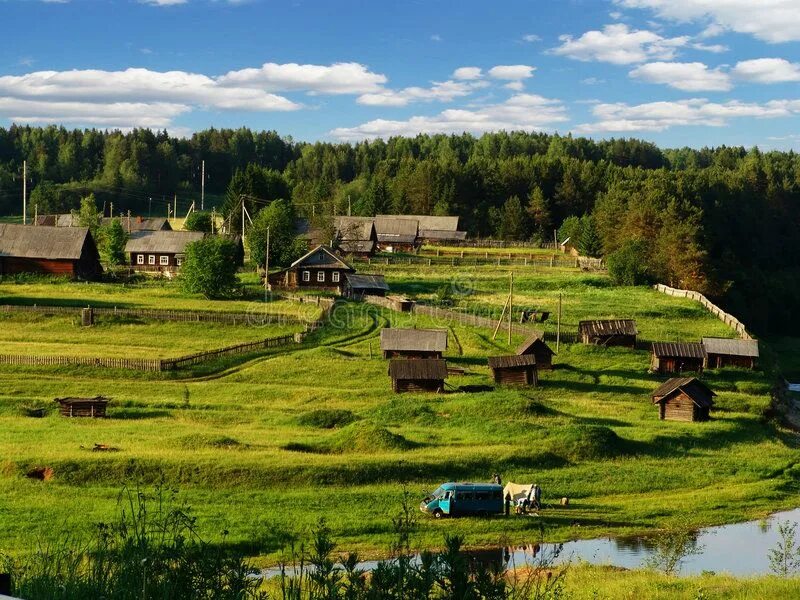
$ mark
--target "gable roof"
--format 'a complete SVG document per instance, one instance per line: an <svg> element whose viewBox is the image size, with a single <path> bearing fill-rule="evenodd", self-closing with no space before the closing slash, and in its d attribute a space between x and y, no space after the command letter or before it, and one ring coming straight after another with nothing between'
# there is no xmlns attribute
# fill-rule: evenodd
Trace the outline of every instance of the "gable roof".
<svg viewBox="0 0 800 600"><path fill-rule="evenodd" d="M394 359L389 362L389 374L393 379L400 380L443 380L447 378L447 367L445 359L418 359L414 360L402 359Z"/></svg>
<svg viewBox="0 0 800 600"><path fill-rule="evenodd" d="M487 358L489 367L493 369L502 368L527 367L536 365L536 360L534 355L526 354L518 354L516 355L492 356Z"/></svg>
<svg viewBox="0 0 800 600"><path fill-rule="evenodd" d="M374 240L342 240L338 245L338 250L343 253L347 254L352 253L373 253L376 244Z"/></svg>
<svg viewBox="0 0 800 600"><path fill-rule="evenodd" d="M351 266L335 255L333 251L328 247L324 245L320 245L310 251L291 264L290 268L302 267L306 266L311 267L345 269L351 271L356 271Z"/></svg>
<svg viewBox="0 0 800 600"><path fill-rule="evenodd" d="M125 216L123 217L113 217L115 218L103 217L101 220L102 225L109 225L115 219L119 220L125 231L156 231L163 230L168 231L173 229L167 219L163 217L159 218L155 218L129 217Z"/></svg>
<svg viewBox="0 0 800 600"><path fill-rule="evenodd" d="M717 395L696 377L679 377L677 378L671 378L657 388L652 394L653 403L658 403L663 401L679 391L684 391L699 407L710 407L713 403L712 397Z"/></svg>
<svg viewBox="0 0 800 600"><path fill-rule="evenodd" d="M461 241L466 240L467 232L463 231L439 230L437 229L419 229L419 237L431 240L452 241Z"/></svg>
<svg viewBox="0 0 800 600"><path fill-rule="evenodd" d="M406 219L395 216L377 216L374 222L375 230L379 241L405 241L409 239L413 242L416 238L418 233L418 221L415 219Z"/></svg>
<svg viewBox="0 0 800 600"><path fill-rule="evenodd" d="M54 399L54 402L57 402L62 405L66 405L86 403L108 404L112 399L102 396L97 396L92 398L67 397L63 398L58 398Z"/></svg>
<svg viewBox="0 0 800 600"><path fill-rule="evenodd" d="M459 216L443 216L421 215L396 215L397 218L412 219L417 221L419 230L434 230L454 232L458 230Z"/></svg>
<svg viewBox="0 0 800 600"><path fill-rule="evenodd" d="M579 322L579 332L593 336L631 335L637 335L638 333L635 320L627 319L613 319L609 320L588 320Z"/></svg>
<svg viewBox="0 0 800 600"><path fill-rule="evenodd" d="M380 289L386 291L390 290L383 275L375 274L364 274L346 273L345 277L351 288L355 290L362 289Z"/></svg>
<svg viewBox="0 0 800 600"><path fill-rule="evenodd" d="M412 351L443 352L447 349L448 333L447 329L422 329L400 328L383 328L380 335L380 347L382 351Z"/></svg>
<svg viewBox="0 0 800 600"><path fill-rule="evenodd" d="M360 241L367 241L373 239L375 231L374 224L374 218L370 217L359 217L342 216L334 218L334 226L339 237L343 240L351 241L355 240Z"/></svg>
<svg viewBox="0 0 800 600"><path fill-rule="evenodd" d="M125 248L125 253L149 253L180 254L185 253L187 244L204 239L206 233L198 232L163 230L155 231L135 231L131 233Z"/></svg>
<svg viewBox="0 0 800 600"><path fill-rule="evenodd" d="M652 347L652 351L655 356L660 358L665 357L694 358L702 359L706 357L706 350L702 343L694 342L653 342Z"/></svg>
<svg viewBox="0 0 800 600"><path fill-rule="evenodd" d="M536 347L538 350L547 352L551 355L554 354L553 350L547 345L541 337L540 332L534 333L528 338L517 348L516 353L519 355L523 354Z"/></svg>
<svg viewBox="0 0 800 600"><path fill-rule="evenodd" d="M755 358L759 357L759 348L757 340L751 340L731 339L703 337L702 343L707 353L731 356L750 357Z"/></svg>
<svg viewBox="0 0 800 600"><path fill-rule="evenodd" d="M0 223L0 256L57 260L77 260L81 258L85 243L90 240L93 248L94 243L88 228L76 227L60 227L34 226ZM96 246L93 255L99 259Z"/></svg>

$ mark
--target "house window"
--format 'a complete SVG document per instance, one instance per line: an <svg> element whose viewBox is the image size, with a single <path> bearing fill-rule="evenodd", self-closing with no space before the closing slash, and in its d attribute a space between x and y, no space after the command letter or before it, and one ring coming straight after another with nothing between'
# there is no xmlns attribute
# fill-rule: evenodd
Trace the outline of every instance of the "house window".
<svg viewBox="0 0 800 600"><path fill-rule="evenodd" d="M161 255L163 256L160 256L160 265L164 266L168 266L169 264L169 256L165 255Z"/></svg>
<svg viewBox="0 0 800 600"><path fill-rule="evenodd" d="M151 265L155 265L156 263L156 259L155 255L148 255L148 264Z"/></svg>
<svg viewBox="0 0 800 600"><path fill-rule="evenodd" d="M340 273L337 271L332 273L332 281L335 283L339 283L340 279Z"/></svg>
<svg viewBox="0 0 800 600"><path fill-rule="evenodd" d="M318 271L317 274L317 282L322 283L325 281L325 272L323 271Z"/></svg>
<svg viewBox="0 0 800 600"><path fill-rule="evenodd" d="M143 265L144 263L144 255L142 254L138 254L137 257L136 261L138 265Z"/></svg>
<svg viewBox="0 0 800 600"><path fill-rule="evenodd" d="M182 257L176 256L175 260L176 264L176 266L180 267L182 264Z"/></svg>
<svg viewBox="0 0 800 600"><path fill-rule="evenodd" d="M302 281L305 282L309 282L310 280L310 272L308 271L303 271L302 274Z"/></svg>

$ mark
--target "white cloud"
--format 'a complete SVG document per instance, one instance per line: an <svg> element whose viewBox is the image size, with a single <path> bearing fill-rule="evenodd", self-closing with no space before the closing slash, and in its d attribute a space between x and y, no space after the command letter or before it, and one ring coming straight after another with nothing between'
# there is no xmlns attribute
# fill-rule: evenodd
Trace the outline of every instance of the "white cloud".
<svg viewBox="0 0 800 600"><path fill-rule="evenodd" d="M112 128L133 127L163 128L169 126L174 118L191 110L191 106L171 103L148 103L126 102L101 103L73 101L55 101L23 100L5 97L0 97L0 114L15 123L43 124L48 123L75 124L79 125L90 124L95 126Z"/></svg>
<svg viewBox="0 0 800 600"><path fill-rule="evenodd" d="M507 80L516 81L532 77L535 67L524 65L500 65L493 67L488 71L488 75L494 79Z"/></svg>
<svg viewBox="0 0 800 600"><path fill-rule="evenodd" d="M440 42L442 41L442 37L438 34L434 34L430 36L431 41Z"/></svg>
<svg viewBox="0 0 800 600"><path fill-rule="evenodd" d="M769 84L800 81L800 63L792 63L784 59L778 58L763 58L738 62L732 71L735 76L740 79L756 83Z"/></svg>
<svg viewBox="0 0 800 600"><path fill-rule="evenodd" d="M519 81L512 81L503 85L504 88L509 89L515 91L522 91L524 88L524 82L517 80Z"/></svg>
<svg viewBox="0 0 800 600"><path fill-rule="evenodd" d="M620 23L605 26L602 31L588 31L578 38L568 35L560 35L561 46L551 49L550 53L569 57L577 60L607 62L615 64L629 64L643 62L652 59L671 60L675 57L676 49L684 46L690 41L687 36L667 38L648 30L630 30L626 24Z"/></svg>
<svg viewBox="0 0 800 600"><path fill-rule="evenodd" d="M320 94L362 94L377 91L388 81L385 75L370 72L363 64L351 63L336 63L329 66L321 65L289 63L285 64L266 63L259 68L247 68L227 73L218 79L219 84L245 87L254 87L268 91L307 91Z"/></svg>
<svg viewBox="0 0 800 600"><path fill-rule="evenodd" d="M725 45L721 44L715 44L693 43L691 47L698 50L705 51L713 53L723 53L729 51L729 47Z"/></svg>
<svg viewBox="0 0 800 600"><path fill-rule="evenodd" d="M554 100L531 94L516 94L504 102L471 109L450 109L433 116L415 116L405 120L393 120L377 119L355 127L343 127L332 130L329 135L342 140L358 140L368 138L385 137L404 135L415 135L419 133L455 133L468 132L478 134L489 131L508 130L535 131L568 120L564 106L559 100Z"/></svg>
<svg viewBox="0 0 800 600"><path fill-rule="evenodd" d="M535 34L527 34L522 37L523 41L531 43L541 41L542 39L539 35Z"/></svg>
<svg viewBox="0 0 800 600"><path fill-rule="evenodd" d="M693 92L700 91L728 91L733 88L729 75L719 69L709 69L705 64L698 62L685 63L675 62L655 62L642 65L633 70L629 73L630 77L651 83L664 84L680 90Z"/></svg>
<svg viewBox="0 0 800 600"><path fill-rule="evenodd" d="M481 68L475 67L460 67L455 70L452 75L453 79L466 80L471 80L480 79L482 76L482 72Z"/></svg>
<svg viewBox="0 0 800 600"><path fill-rule="evenodd" d="M731 101L724 103L714 103L704 99L690 99L672 102L655 102L636 105L629 105L624 103L598 104L591 111L598 121L580 125L573 130L578 133L654 131L662 131L675 126L701 126L722 127L727 125L730 119L739 118L779 118L800 114L800 100L775 100L764 103L746 103L738 101Z"/></svg>
<svg viewBox="0 0 800 600"><path fill-rule="evenodd" d="M711 20L714 34L724 28L751 35L768 42L775 43L800 40L800 11L797 0L614 0L619 5L631 8L651 9L661 17L683 22L703 21Z"/></svg>
<svg viewBox="0 0 800 600"><path fill-rule="evenodd" d="M585 85L598 85L600 84L605 83L605 80L600 78L594 77L590 77L581 80L581 83Z"/></svg>
<svg viewBox="0 0 800 600"><path fill-rule="evenodd" d="M426 102L430 101L449 102L457 98L469 95L476 89L489 85L481 81L453 81L449 80L444 82L434 82L430 88L414 87L409 87L399 90L384 90L359 96L357 100L358 104L373 106L405 106L413 102Z"/></svg>
<svg viewBox="0 0 800 600"><path fill-rule="evenodd" d="M187 0L140 0L141 3L146 4L158 6L169 6L183 4L187 3Z"/></svg>

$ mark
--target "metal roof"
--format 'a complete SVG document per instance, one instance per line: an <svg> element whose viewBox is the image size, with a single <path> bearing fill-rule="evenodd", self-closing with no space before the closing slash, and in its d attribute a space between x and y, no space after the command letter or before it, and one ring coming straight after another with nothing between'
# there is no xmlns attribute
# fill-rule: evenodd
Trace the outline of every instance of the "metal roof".
<svg viewBox="0 0 800 600"><path fill-rule="evenodd" d="M206 233L198 232L163 230L156 231L142 231L132 232L125 248L125 253L146 253L179 254L185 253L187 244L204 239Z"/></svg>
<svg viewBox="0 0 800 600"><path fill-rule="evenodd" d="M328 246L320 245L315 248L304 255L291 264L291 268L300 267L332 268L345 269L351 271L355 271L352 267L334 254L334 253Z"/></svg>
<svg viewBox="0 0 800 600"><path fill-rule="evenodd" d="M694 342L653 342L652 347L652 351L655 356L660 358L664 357L697 358L702 359L706 357L706 350L702 343Z"/></svg>
<svg viewBox="0 0 800 600"><path fill-rule="evenodd" d="M755 358L759 357L759 348L757 340L748 340L717 338L705 337L701 340L707 354L714 354L731 356L750 357Z"/></svg>
<svg viewBox="0 0 800 600"><path fill-rule="evenodd" d="M614 319L610 320L588 320L579 322L579 331L594 336L629 335L637 335L638 333L635 320L625 319Z"/></svg>
<svg viewBox="0 0 800 600"><path fill-rule="evenodd" d="M92 239L88 228L78 227L58 227L34 226L0 223L0 256L57 260L77 260L81 258L84 246L88 239ZM95 249L94 253L95 257L99 258Z"/></svg>
<svg viewBox="0 0 800 600"><path fill-rule="evenodd" d="M400 380L443 380L447 378L447 367L445 359L392 359L389 364L389 374L393 379Z"/></svg>
<svg viewBox="0 0 800 600"><path fill-rule="evenodd" d="M536 332L527 339L517 348L516 353L519 354L523 354L527 352L535 346L540 346L541 349L551 354L555 354L550 347L545 343L541 337L541 333Z"/></svg>
<svg viewBox="0 0 800 600"><path fill-rule="evenodd" d="M524 367L535 366L536 364L536 360L534 355L525 354L523 355L515 355L493 356L488 357L488 366L493 369L502 368Z"/></svg>
<svg viewBox="0 0 800 600"><path fill-rule="evenodd" d="M712 397L717 395L696 377L680 377L669 379L655 390L652 394L653 403L657 403L668 397L675 392L679 390L687 394L698 406L705 407L709 407L713 404Z"/></svg>
<svg viewBox="0 0 800 600"><path fill-rule="evenodd" d="M385 291L389 291L389 287L385 280L383 275L371 274L364 274L346 273L345 276L350 287L354 289L380 289Z"/></svg>
<svg viewBox="0 0 800 600"><path fill-rule="evenodd" d="M417 329L395 328L383 328L380 335L380 346L382 351L418 351L443 352L447 349L448 331L444 329Z"/></svg>

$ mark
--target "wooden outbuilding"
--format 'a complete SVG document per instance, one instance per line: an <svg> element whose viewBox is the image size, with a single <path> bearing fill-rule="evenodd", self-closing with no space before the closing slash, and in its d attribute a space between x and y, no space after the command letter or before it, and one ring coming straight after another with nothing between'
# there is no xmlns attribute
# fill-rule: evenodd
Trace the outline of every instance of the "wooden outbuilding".
<svg viewBox="0 0 800 600"><path fill-rule="evenodd" d="M517 355L496 356L488 357L488 365L492 372L495 383L502 385L538 386L538 374L536 357L532 354L519 354Z"/></svg>
<svg viewBox="0 0 800 600"><path fill-rule="evenodd" d="M140 216L122 216L112 218L104 216L101 220L101 224L105 226L110 225L114 219L118 219L124 230L129 233L141 231L171 231L172 229L168 219L163 217L157 218L147 218Z"/></svg>
<svg viewBox="0 0 800 600"><path fill-rule="evenodd" d="M552 363L552 358L554 354L553 350L544 342L539 333L534 333L517 348L516 354L521 355L533 355L536 360L537 369L549 370L553 368Z"/></svg>
<svg viewBox="0 0 800 600"><path fill-rule="evenodd" d="M67 417L77 417L100 418L106 417L106 408L111 399L102 396L98 396L93 398L79 398L71 397L54 399L59 405L59 410L61 415Z"/></svg>
<svg viewBox="0 0 800 600"><path fill-rule="evenodd" d="M366 274L346 273L345 280L344 296L355 299L360 299L366 296L378 296L385 297L389 289L389 287L385 280L384 276L379 274Z"/></svg>
<svg viewBox="0 0 800 600"><path fill-rule="evenodd" d="M336 232L337 249L340 253L358 256L371 256L375 251L377 243L377 237L374 224L374 217L353 217L343 216L335 218L334 225Z"/></svg>
<svg viewBox="0 0 800 600"><path fill-rule="evenodd" d="M702 372L706 357L705 347L701 343L693 342L654 342L652 346L651 370L662 374L673 373L680 373L688 371Z"/></svg>
<svg viewBox="0 0 800 600"><path fill-rule="evenodd" d="M611 320L587 320L579 322L579 336L583 344L591 345L616 346L635 348L638 332L635 320L625 319L613 319Z"/></svg>
<svg viewBox="0 0 800 600"><path fill-rule="evenodd" d="M660 419L665 420L692 421L705 421L709 419L710 410L713 406L715 393L695 377L680 377L670 379L656 389L652 395L653 404L658 404Z"/></svg>
<svg viewBox="0 0 800 600"><path fill-rule="evenodd" d="M387 252L408 252L412 251L417 247L418 231L418 221L414 219L405 218L401 216L378 216L374 220L378 249Z"/></svg>
<svg viewBox="0 0 800 600"><path fill-rule="evenodd" d="M21 273L35 273L57 275L87 279L97 279L102 273L99 254L94 240L88 228L76 227L62 227L32 226L0 223L0 276Z"/></svg>
<svg viewBox="0 0 800 600"><path fill-rule="evenodd" d="M187 247L190 243L204 239L206 234L202 232L159 230L157 231L136 231L132 232L126 245L125 251L129 256L129 264L135 270L143 271L170 272L179 270L184 260Z"/></svg>
<svg viewBox="0 0 800 600"><path fill-rule="evenodd" d="M380 345L384 358L440 359L447 348L448 336L448 331L444 329L383 328L380 334Z"/></svg>
<svg viewBox="0 0 800 600"><path fill-rule="evenodd" d="M345 275L355 273L355 269L336 255L330 247L322 245L312 250L300 258L287 268L269 275L269 282L272 287L287 289L310 289L330 291L341 294L345 284Z"/></svg>
<svg viewBox="0 0 800 600"><path fill-rule="evenodd" d="M416 360L394 359L389 362L389 375L392 381L392 388L394 392L418 392L422 391L433 392L442 392L444 388L444 382L448 374L446 361L442 359L422 359Z"/></svg>
<svg viewBox="0 0 800 600"><path fill-rule="evenodd" d="M703 337L702 341L706 354L705 367L712 368L737 367L751 369L755 369L759 356L758 340L751 340L716 338Z"/></svg>

